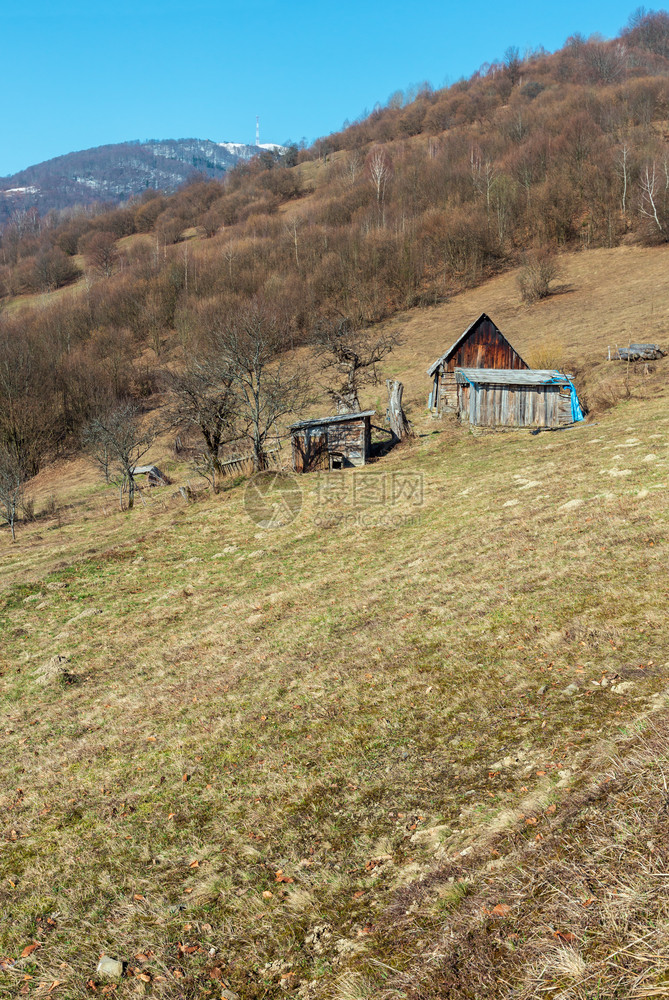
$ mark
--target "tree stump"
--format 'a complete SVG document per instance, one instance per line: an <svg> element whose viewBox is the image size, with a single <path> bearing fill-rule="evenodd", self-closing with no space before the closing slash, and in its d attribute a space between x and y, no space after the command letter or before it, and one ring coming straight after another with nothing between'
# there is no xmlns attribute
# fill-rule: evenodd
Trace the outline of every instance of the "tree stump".
<svg viewBox="0 0 669 1000"><path fill-rule="evenodd" d="M388 390L389 398L388 407L386 413L386 417L395 441L399 441L412 434L411 427L402 406L403 384L399 381L391 379L386 379L386 385Z"/></svg>

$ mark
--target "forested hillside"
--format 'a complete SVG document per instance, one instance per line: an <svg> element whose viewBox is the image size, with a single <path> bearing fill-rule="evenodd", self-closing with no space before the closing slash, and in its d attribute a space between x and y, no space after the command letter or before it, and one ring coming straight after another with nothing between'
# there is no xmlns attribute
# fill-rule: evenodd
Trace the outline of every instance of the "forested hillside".
<svg viewBox="0 0 669 1000"><path fill-rule="evenodd" d="M150 189L172 192L198 172L203 177L220 178L240 160L247 160L259 154L258 147L239 143L217 142L192 138L136 141L96 147L63 155L32 166L6 178L0 178L0 224L10 221L13 213L20 214L35 208L42 214L74 207L97 206L94 210L99 212L102 202L109 207ZM267 153L277 149L282 156L288 151L271 144L263 147Z"/></svg>
<svg viewBox="0 0 669 1000"><path fill-rule="evenodd" d="M102 407L122 399L148 406L157 387L156 368L202 352L224 323L251 304L260 302L284 348L309 342L318 326L336 319L362 330L402 309L435 303L525 258L550 259L564 248L612 247L623 242L664 243L669 233L669 14L642 12L612 41L574 37L557 53L507 51L505 59L446 89L394 96L386 107L295 154L292 168L269 153L235 167L222 182L198 179L169 197L151 190L118 208L98 215L18 213L3 230L0 251L0 393L7 402L0 411L0 434L31 473L58 451L78 446L80 431Z"/></svg>

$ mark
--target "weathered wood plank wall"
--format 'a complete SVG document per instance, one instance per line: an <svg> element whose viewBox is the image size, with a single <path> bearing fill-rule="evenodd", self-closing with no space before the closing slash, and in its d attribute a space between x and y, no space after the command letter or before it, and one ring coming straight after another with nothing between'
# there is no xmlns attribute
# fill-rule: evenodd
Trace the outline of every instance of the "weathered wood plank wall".
<svg viewBox="0 0 669 1000"><path fill-rule="evenodd" d="M458 386L458 411L461 419L475 426L487 426L528 427L532 426L555 427L572 422L570 395L560 391L560 385L471 385L467 384Z"/></svg>

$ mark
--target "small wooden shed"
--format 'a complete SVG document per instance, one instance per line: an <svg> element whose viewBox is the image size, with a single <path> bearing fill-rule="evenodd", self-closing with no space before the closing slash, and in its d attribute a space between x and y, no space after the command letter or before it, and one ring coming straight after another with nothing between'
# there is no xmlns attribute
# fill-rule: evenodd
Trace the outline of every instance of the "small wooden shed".
<svg viewBox="0 0 669 1000"><path fill-rule="evenodd" d="M371 418L376 411L369 410L303 421L291 426L293 467L296 472L309 472L318 469L330 469L362 466L366 464L371 450Z"/></svg>
<svg viewBox="0 0 669 1000"><path fill-rule="evenodd" d="M153 465L146 466L138 466L134 467L133 472L134 477L146 475L149 486L166 485L171 481L165 476L157 466Z"/></svg>
<svg viewBox="0 0 669 1000"><path fill-rule="evenodd" d="M473 426L541 427L552 428L563 426L582 420L583 414L575 389L569 376L554 370L514 370L467 368L455 368L458 404L458 414L461 420Z"/></svg>
<svg viewBox="0 0 669 1000"><path fill-rule="evenodd" d="M427 374L433 379L433 386L428 405L433 412L458 412L458 399L455 376L455 367L491 369L528 369L528 365L515 350L487 314L483 313L466 329L449 349L429 367Z"/></svg>

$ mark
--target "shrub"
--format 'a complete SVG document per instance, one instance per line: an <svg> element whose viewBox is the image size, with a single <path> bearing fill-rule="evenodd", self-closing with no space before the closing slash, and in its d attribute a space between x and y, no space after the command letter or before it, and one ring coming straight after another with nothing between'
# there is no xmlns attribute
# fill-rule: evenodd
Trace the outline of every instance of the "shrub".
<svg viewBox="0 0 669 1000"><path fill-rule="evenodd" d="M79 277L81 272L72 259L57 247L41 251L35 261L29 281L31 287L40 291L51 291L75 280Z"/></svg>
<svg viewBox="0 0 669 1000"><path fill-rule="evenodd" d="M532 303L547 297L552 293L551 284L560 274L560 267L557 257L544 251L535 253L527 258L518 276L518 284L522 300L527 303Z"/></svg>
<svg viewBox="0 0 669 1000"><path fill-rule="evenodd" d="M21 505L23 517L26 522L32 522L36 520L35 511L35 503L33 498L24 498Z"/></svg>
<svg viewBox="0 0 669 1000"><path fill-rule="evenodd" d="M538 344L529 357L529 361L532 368L544 370L556 370L560 371L571 370L572 366L565 361L562 344L558 341L544 340Z"/></svg>

